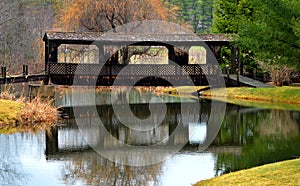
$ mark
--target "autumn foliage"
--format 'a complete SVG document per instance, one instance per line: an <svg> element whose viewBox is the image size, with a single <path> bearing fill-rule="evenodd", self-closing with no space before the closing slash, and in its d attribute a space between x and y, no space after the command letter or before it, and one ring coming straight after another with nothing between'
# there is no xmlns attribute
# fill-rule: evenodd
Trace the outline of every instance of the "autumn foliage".
<svg viewBox="0 0 300 186"><path fill-rule="evenodd" d="M76 0L66 7L60 9L57 18L55 25L61 29L65 31L92 31L101 32L113 29L119 26L127 23L145 20L158 20L171 21L175 20L175 13L177 10L177 8L167 4L160 0Z"/></svg>

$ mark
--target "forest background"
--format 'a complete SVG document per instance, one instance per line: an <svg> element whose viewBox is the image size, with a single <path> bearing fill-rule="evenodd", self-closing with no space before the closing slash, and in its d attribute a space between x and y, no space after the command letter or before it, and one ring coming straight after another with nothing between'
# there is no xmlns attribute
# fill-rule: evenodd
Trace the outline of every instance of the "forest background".
<svg viewBox="0 0 300 186"><path fill-rule="evenodd" d="M50 30L61 31L75 31L79 32L88 31L104 32L113 29L118 26L135 21L150 20L160 20L174 22L196 33L219 33L234 34L237 38L234 44L241 47L242 55L242 62L246 69L258 68L269 73L271 69L280 71L284 68L288 73L299 70L300 66L298 60L300 56L300 2L296 0L275 0L271 1L265 0L2 0L0 4L0 66L6 66L9 74L21 73L20 65L28 63L31 73L38 73L44 70L44 45L42 38L45 32ZM225 47L222 51L222 64L230 63L230 49Z"/></svg>

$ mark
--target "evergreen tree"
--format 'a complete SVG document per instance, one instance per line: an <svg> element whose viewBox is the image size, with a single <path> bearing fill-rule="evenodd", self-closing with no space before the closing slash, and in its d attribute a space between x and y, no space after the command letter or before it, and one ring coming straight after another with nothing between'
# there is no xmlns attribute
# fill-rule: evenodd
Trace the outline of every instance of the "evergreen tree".
<svg viewBox="0 0 300 186"><path fill-rule="evenodd" d="M212 32L215 33L238 33L239 28L243 19L251 19L253 11L253 9L251 5L249 0L215 0L214 7L214 17L212 27Z"/></svg>
<svg viewBox="0 0 300 186"><path fill-rule="evenodd" d="M177 6L179 9L177 16L177 18L183 20L181 21L189 23L192 27L192 28L195 33L209 33L211 27L213 15L213 0L169 0L168 2L172 4Z"/></svg>

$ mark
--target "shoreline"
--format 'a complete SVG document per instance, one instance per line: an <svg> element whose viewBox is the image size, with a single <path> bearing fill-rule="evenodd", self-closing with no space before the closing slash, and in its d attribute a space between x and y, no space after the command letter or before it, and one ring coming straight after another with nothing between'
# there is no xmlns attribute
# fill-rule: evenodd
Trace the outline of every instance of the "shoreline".
<svg viewBox="0 0 300 186"><path fill-rule="evenodd" d="M207 90L200 93L202 98L215 100L243 106L257 107L269 109L280 109L300 111L300 87L283 87L261 88L237 87L232 88L224 88Z"/></svg>
<svg viewBox="0 0 300 186"><path fill-rule="evenodd" d="M238 171L225 174L209 179L200 181L194 184L194 186L213 185L271 185L298 185L300 182L300 158L292 160L287 160L255 167L248 169Z"/></svg>
<svg viewBox="0 0 300 186"><path fill-rule="evenodd" d="M19 132L34 132L38 131L42 129L46 129L54 125L54 123L58 121L58 112L57 108L53 107L50 102L42 101L40 97L37 97L31 101L22 100L18 100L0 99L0 134L9 134Z"/></svg>

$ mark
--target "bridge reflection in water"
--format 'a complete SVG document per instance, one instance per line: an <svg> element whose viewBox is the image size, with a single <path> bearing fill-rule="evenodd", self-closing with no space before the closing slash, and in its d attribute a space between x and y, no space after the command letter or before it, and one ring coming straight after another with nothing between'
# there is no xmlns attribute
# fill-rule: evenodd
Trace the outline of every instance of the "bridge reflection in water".
<svg viewBox="0 0 300 186"><path fill-rule="evenodd" d="M197 109L193 109L199 103L188 103L184 104L176 103L168 103L166 116L158 126L153 126L153 124L159 116L152 114L150 120L154 121L144 128L152 128L149 130L136 131L131 127L142 127L138 123L134 123L130 128L121 123L114 112L112 105L103 105L97 106L96 112L90 107L75 108L80 111L81 118L72 118L73 109L71 107L65 108L65 112L70 113L70 118L64 120L64 126L54 127L46 134L46 154L50 159L52 154L53 155L68 153L79 150L90 150L90 146L95 146L100 147L106 150L119 150L122 148L121 143L133 146L149 146L150 149L152 145L159 143L165 148L167 147L162 145L168 143L174 145L196 145L204 141L207 133L207 124L211 108L209 102L201 103L200 113L197 113ZM150 116L149 105L147 104L133 104L129 106L135 116L142 119ZM100 118L106 131L100 130L99 125L95 124L98 120ZM75 122L80 120L80 123L85 123L85 126L80 126L80 130ZM173 135L172 134L178 125L181 125L180 130ZM162 105L158 103L154 105L159 108ZM109 137L104 133L109 132L112 137ZM84 139L81 135L88 136L89 139ZM182 114L182 106L186 110ZM183 122L185 121L195 121L193 122ZM120 107L124 107L124 105L119 105ZM89 144L86 143L87 140Z"/></svg>

